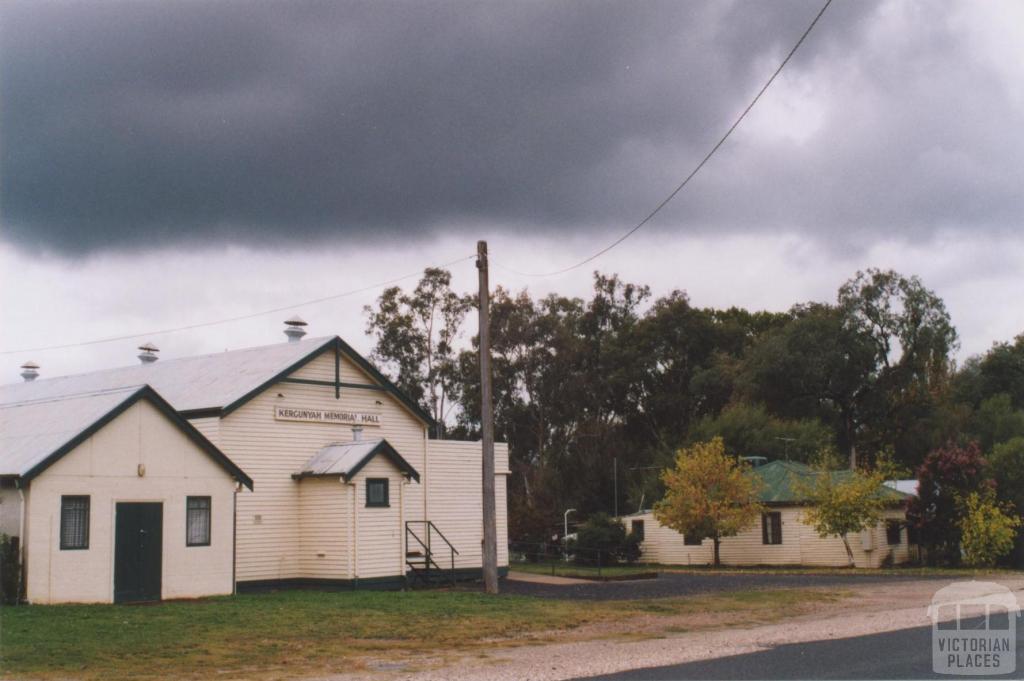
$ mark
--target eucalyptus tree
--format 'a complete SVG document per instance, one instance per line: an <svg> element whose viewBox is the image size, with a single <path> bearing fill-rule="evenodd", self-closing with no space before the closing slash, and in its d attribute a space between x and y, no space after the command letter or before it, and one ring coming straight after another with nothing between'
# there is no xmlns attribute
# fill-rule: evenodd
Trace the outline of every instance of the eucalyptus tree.
<svg viewBox="0 0 1024 681"><path fill-rule="evenodd" d="M457 405L461 384L458 373L458 344L465 318L472 305L472 297L452 291L450 271L429 267L413 291L407 294L399 287L389 287L378 298L376 309L370 306L363 307L367 318L367 333L373 336L376 342L371 356L395 381L398 386L419 403L432 415L442 434Z"/></svg>
<svg viewBox="0 0 1024 681"><path fill-rule="evenodd" d="M881 410L873 416L882 441L874 443L879 447L892 443L904 461L921 460L925 452L920 450L920 432L913 427L926 419L949 394L953 352L958 348L958 337L942 299L924 286L917 276L906 277L892 270L869 269L858 273L839 289L838 304L848 329L864 339L873 349L873 370L869 376L870 388L879 395L875 403ZM855 452L851 448L851 466L855 460Z"/></svg>

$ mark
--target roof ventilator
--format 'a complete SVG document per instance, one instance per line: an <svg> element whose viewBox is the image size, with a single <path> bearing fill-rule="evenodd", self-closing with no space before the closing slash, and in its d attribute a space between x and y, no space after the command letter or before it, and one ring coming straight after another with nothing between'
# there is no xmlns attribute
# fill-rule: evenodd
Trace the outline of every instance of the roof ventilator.
<svg viewBox="0 0 1024 681"><path fill-rule="evenodd" d="M21 376L25 382L30 382L35 380L39 374L39 365L32 361L27 361L19 367L22 369Z"/></svg>
<svg viewBox="0 0 1024 681"><path fill-rule="evenodd" d="M307 333L304 328L307 324L299 315L294 315L284 322L286 326L284 333L288 338L288 342L298 342Z"/></svg>
<svg viewBox="0 0 1024 681"><path fill-rule="evenodd" d="M142 364L150 364L156 362L158 358L157 354L159 350L155 345L150 342L148 342L136 348L141 351L137 356Z"/></svg>

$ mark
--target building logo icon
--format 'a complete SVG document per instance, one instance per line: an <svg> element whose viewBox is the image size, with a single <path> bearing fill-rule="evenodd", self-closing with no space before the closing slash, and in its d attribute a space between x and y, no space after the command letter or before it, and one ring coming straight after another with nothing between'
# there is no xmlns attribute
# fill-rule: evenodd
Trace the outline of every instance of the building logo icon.
<svg viewBox="0 0 1024 681"><path fill-rule="evenodd" d="M1020 608L1012 590L997 583L971 581L954 583L935 592L928 610L932 625L933 671L940 674L979 676L994 676L1014 673L1016 666L1016 629Z"/></svg>

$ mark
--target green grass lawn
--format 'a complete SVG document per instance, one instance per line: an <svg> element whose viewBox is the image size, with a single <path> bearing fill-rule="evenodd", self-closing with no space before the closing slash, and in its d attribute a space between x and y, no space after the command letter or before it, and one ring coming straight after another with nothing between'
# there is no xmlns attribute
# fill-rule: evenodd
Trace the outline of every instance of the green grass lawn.
<svg viewBox="0 0 1024 681"><path fill-rule="evenodd" d="M288 677L359 671L369 658L416 663L417 654L448 655L486 651L498 646L520 643L525 634L552 634L593 622L621 622L635 616L683 615L700 612L736 613L743 620L781 617L806 602L821 601L821 592L782 590L738 592L681 599L598 603L441 591L399 592L341 592L287 591L140 606L82 605L0 607L0 669L10 678L78 678L87 679Z"/></svg>

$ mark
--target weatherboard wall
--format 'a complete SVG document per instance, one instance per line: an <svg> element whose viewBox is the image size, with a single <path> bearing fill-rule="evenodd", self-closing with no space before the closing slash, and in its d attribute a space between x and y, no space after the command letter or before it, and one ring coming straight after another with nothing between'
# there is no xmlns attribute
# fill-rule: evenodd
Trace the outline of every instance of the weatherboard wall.
<svg viewBox="0 0 1024 681"><path fill-rule="evenodd" d="M354 508L357 546L355 579L365 579L387 577L399 577L405 574L403 501L410 489L420 485L414 481L404 485L406 479L394 465L384 457L378 456L372 460L354 477L352 490L355 496ZM388 479L389 495L389 505L385 507L372 507L367 505L366 482L371 479Z"/></svg>
<svg viewBox="0 0 1024 681"><path fill-rule="evenodd" d="M479 568L482 563L482 446L480 442L466 442L431 440L428 444L428 474L426 480L427 504L430 518L459 552L456 561L456 568ZM508 448L505 443L495 443L495 475L498 566L508 566L507 503Z"/></svg>
<svg viewBox="0 0 1024 681"><path fill-rule="evenodd" d="M147 401L135 403L31 481L27 498L26 540L27 596L31 603L84 602L112 602L113 594L114 532L117 502L160 502L163 506L162 597L166 599L196 597L232 593L232 511L235 483L228 473ZM90 499L89 541L87 550L62 550L59 544L61 495L88 495ZM185 517L186 496L211 496L211 545L186 547ZM140 465L144 466L144 475L140 476Z"/></svg>
<svg viewBox="0 0 1024 681"><path fill-rule="evenodd" d="M720 545L720 558L724 565L773 565L846 566L848 561L842 539L835 537L820 537L814 529L803 521L801 507L784 507L769 509L781 513L782 529L782 544L764 545L760 520L736 536L723 538ZM700 545L685 545L683 535L658 523L652 513L625 517L628 531L630 520L643 520L645 537L641 547L645 561L671 565L704 565L713 562L713 543L707 539ZM857 567L880 567L890 554L895 565L910 560L906 528L901 528L901 544L892 546L887 543L885 521L872 530L848 537ZM893 509L886 512L886 519L905 521L905 515L901 510Z"/></svg>
<svg viewBox="0 0 1024 681"><path fill-rule="evenodd" d="M208 440L215 445L219 447L219 434L221 420L219 416L191 419L188 422L194 427Z"/></svg>
<svg viewBox="0 0 1024 681"><path fill-rule="evenodd" d="M365 426L363 439L386 438L417 471L425 468L426 426L385 390L341 387L340 399L336 399L334 386L281 381L269 387L224 418L220 423L217 445L254 480L254 493L238 497L238 522L237 577L240 582L306 578L310 559L303 551L303 536L309 547L310 531L303 532L302 525L317 522L315 505L304 514L300 498L301 483L291 478L320 448L333 442L349 442L353 437L351 425L275 420L273 409L277 406L380 414L381 427ZM327 351L289 376L306 380L334 381L335 373L334 352ZM373 386L372 380L343 355L340 365L341 381ZM406 513L411 517L423 517L423 494L414 483L407 498Z"/></svg>
<svg viewBox="0 0 1024 681"><path fill-rule="evenodd" d="M352 567L349 560L351 525L349 521L352 491L342 482L339 476L320 478L305 478L299 484L299 511L301 519L299 531L299 551L298 562L300 574L304 577L318 579L350 579Z"/></svg>

